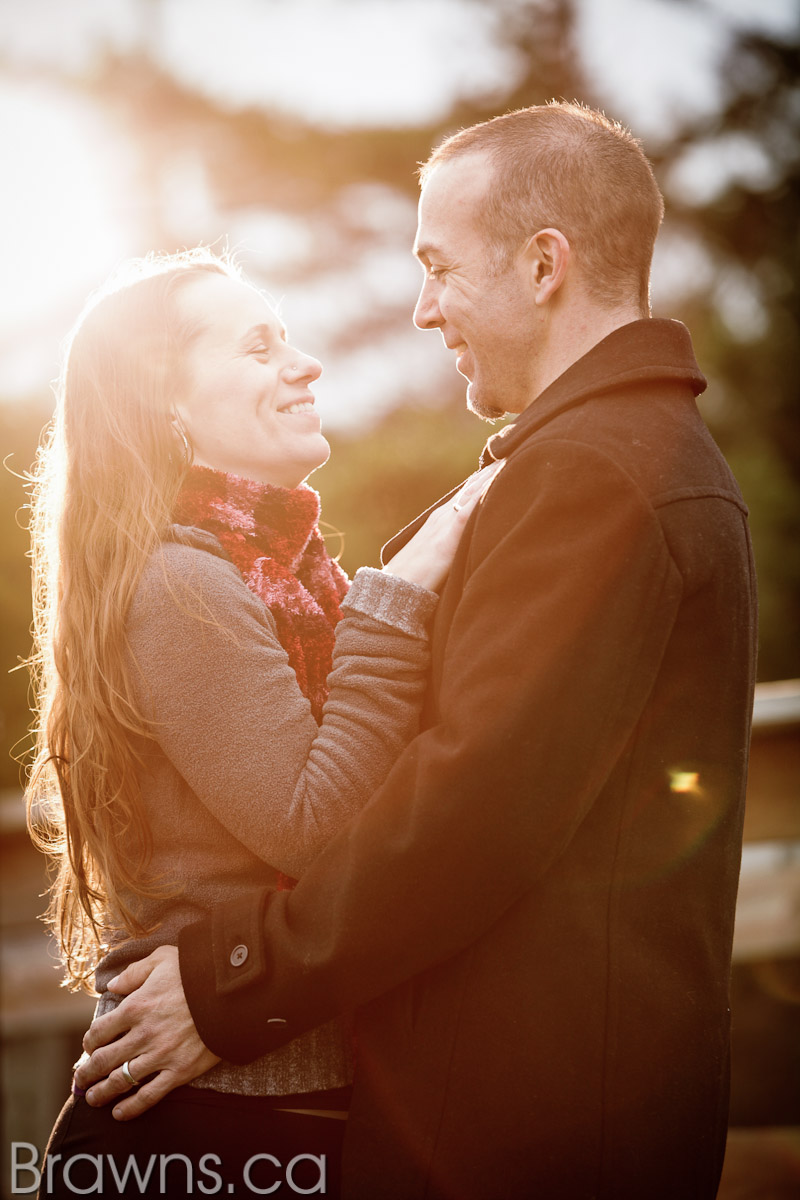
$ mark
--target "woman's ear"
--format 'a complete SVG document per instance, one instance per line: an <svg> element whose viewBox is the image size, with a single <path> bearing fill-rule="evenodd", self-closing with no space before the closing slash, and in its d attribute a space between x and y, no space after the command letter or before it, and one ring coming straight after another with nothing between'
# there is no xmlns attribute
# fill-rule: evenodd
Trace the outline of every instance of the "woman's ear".
<svg viewBox="0 0 800 1200"><path fill-rule="evenodd" d="M565 278L570 256L570 245L564 234L553 228L545 228L533 235L528 241L523 249L522 256L528 270L528 277L535 304L540 305L546 304L558 290Z"/></svg>

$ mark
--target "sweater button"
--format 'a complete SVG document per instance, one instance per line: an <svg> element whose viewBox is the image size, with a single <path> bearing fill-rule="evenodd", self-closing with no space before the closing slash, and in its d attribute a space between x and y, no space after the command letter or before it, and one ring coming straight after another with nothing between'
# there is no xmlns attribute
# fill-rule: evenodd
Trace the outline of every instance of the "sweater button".
<svg viewBox="0 0 800 1200"><path fill-rule="evenodd" d="M247 946L241 943L234 948L230 955L230 962L233 967L239 967L243 965L247 959L249 952Z"/></svg>

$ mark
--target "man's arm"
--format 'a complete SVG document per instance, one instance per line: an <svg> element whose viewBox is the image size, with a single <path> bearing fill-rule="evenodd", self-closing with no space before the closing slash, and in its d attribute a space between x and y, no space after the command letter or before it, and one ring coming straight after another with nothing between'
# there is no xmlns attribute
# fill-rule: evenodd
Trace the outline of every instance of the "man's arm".
<svg viewBox="0 0 800 1200"><path fill-rule="evenodd" d="M453 572L451 588L464 565L463 591L448 632L436 723L412 742L368 806L317 858L294 891L260 899L248 909L222 906L209 921L183 931L180 967L192 1015L204 1042L223 1057L244 1062L297 1036L344 1007L360 1005L462 949L486 931L567 846L628 740L654 682L680 599L681 582L648 500L616 465L589 447L546 441L520 451L497 476ZM241 974L230 958L237 943L253 953Z"/></svg>

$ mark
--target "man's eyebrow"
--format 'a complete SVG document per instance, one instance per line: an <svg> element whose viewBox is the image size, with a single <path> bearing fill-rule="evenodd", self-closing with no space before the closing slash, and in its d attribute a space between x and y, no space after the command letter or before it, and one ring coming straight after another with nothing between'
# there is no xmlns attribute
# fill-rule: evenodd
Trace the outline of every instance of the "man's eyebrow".
<svg viewBox="0 0 800 1200"><path fill-rule="evenodd" d="M431 255L437 254L437 249L433 243L422 243L416 242L413 248L413 253L418 260L427 263L431 261Z"/></svg>

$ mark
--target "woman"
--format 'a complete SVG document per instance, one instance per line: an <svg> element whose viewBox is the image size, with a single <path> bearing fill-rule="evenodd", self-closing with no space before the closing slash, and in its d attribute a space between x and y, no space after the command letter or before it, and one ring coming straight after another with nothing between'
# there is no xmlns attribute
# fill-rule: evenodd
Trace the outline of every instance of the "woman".
<svg viewBox="0 0 800 1200"><path fill-rule="evenodd" d="M322 369L317 361L293 349L276 314L230 263L198 251L134 264L91 302L68 346L53 433L39 463L34 500L34 549L39 687L38 755L29 792L33 834L59 863L50 911L71 983L96 983L101 1014L118 1002L106 985L129 962L176 940L178 931L218 901L271 881L280 889L291 882L376 788L415 729L427 660L426 623L478 488L434 516L384 571L360 569L352 586L327 553L318 530L319 498L303 481L329 457L310 387ZM349 1031L335 1022L244 1068L210 1059L207 1073L129 1126L71 1096L53 1132L42 1179L42 1195L71 1195L83 1187L112 1195L236 1191L240 1194L294 1195L303 1190L337 1194L337 1165L352 1067ZM125 1064L126 1081L139 1086L147 1071L145 1058Z"/></svg>

